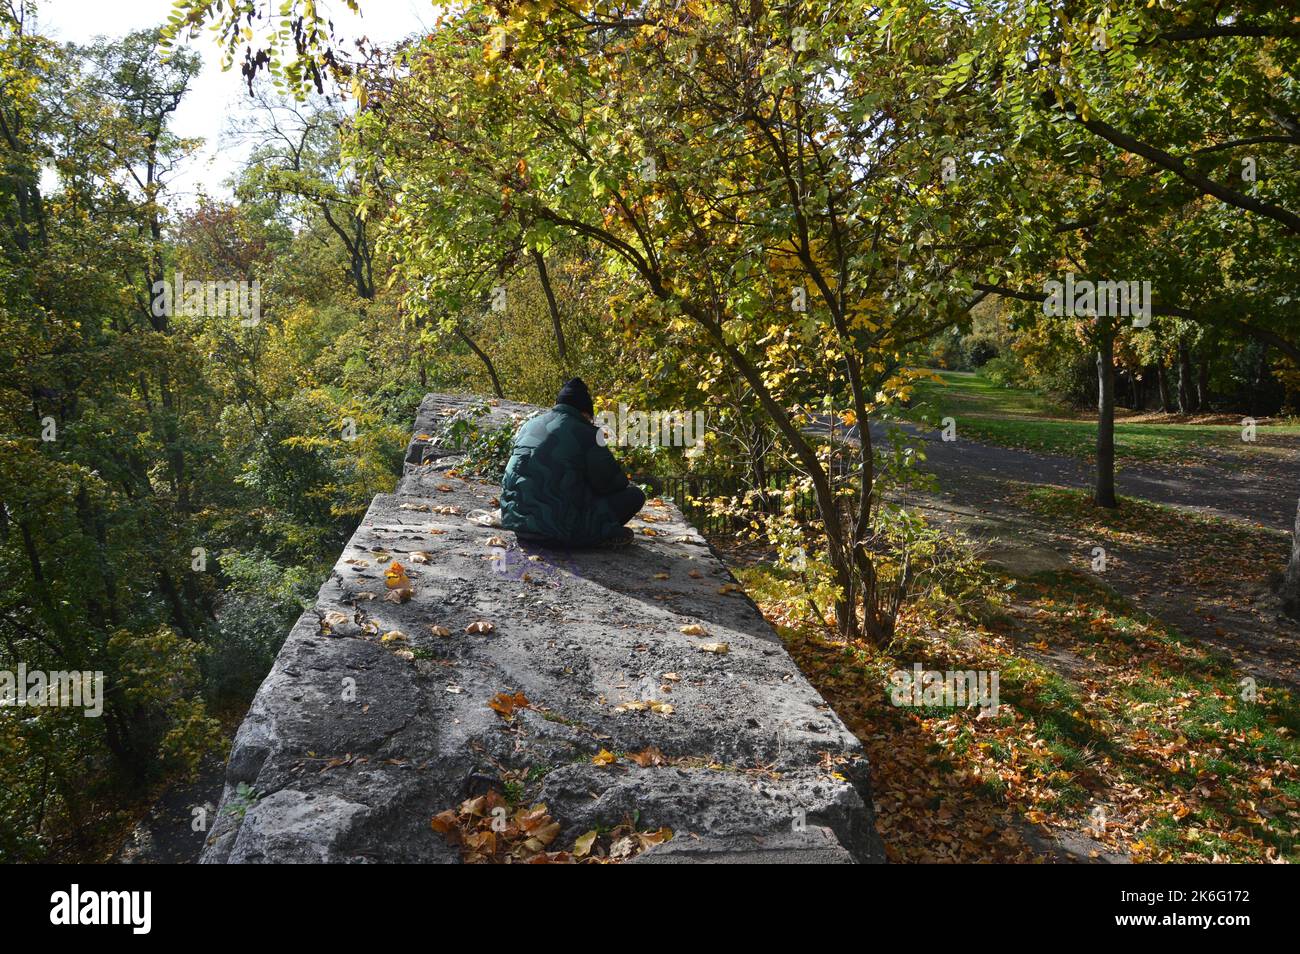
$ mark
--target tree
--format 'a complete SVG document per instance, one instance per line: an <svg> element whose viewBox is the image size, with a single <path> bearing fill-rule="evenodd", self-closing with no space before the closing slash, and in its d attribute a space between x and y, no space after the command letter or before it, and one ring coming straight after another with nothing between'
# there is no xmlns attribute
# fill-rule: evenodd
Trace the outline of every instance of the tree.
<svg viewBox="0 0 1300 954"><path fill-rule="evenodd" d="M953 318L952 249L961 247L952 215L937 210L940 150L952 137L930 103L910 98L900 61L890 56L874 14L854 8L819 18L811 5L764 13L733 3L683 8L654 3L634 17L600 3L544 21L513 10L495 25L477 7L401 53L396 64L370 63L353 153L375 191L366 212L382 219L399 268L413 285L424 275L448 276L447 261L521 239L530 249L583 239L602 249L608 273L648 293L656 305L637 314L665 338L708 353L744 381L810 480L825 530L828 556L840 593L836 614L843 633L854 634L860 609L873 639L889 638L904 580L880 572L888 562L872 516L879 505L875 456L867 427L849 479L838 476L803 427L828 393L850 421L865 422L907 387L909 352ZM380 203L400 182L401 202Z"/></svg>
<svg viewBox="0 0 1300 954"><path fill-rule="evenodd" d="M241 134L255 143L239 183L239 197L245 201L278 199L278 213L301 228L313 228L319 220L332 232L347 254L347 273L359 298L367 303L375 297L373 250L366 222L357 212L357 183L340 159L338 131L344 115L335 107L320 99L301 103L260 90L255 94L256 118L242 125Z"/></svg>
<svg viewBox="0 0 1300 954"><path fill-rule="evenodd" d="M1232 334L1249 334L1300 363L1296 324L1297 278L1300 274L1300 125L1296 78L1300 54L1300 28L1286 10L1268 2L1086 2L1064 10L1049 1L1016 4L1013 12L992 1L971 5L973 63L962 81L990 84L1022 131L1050 115L1066 155L1089 142L1140 175L1146 191L1130 194L1130 210L1166 211L1168 222L1151 240L1165 254L1152 257L1152 278L1157 290L1155 312ZM1186 340L1178 345L1180 410L1187 411L1198 403ZM1294 557L1285 579L1300 579ZM1300 594L1288 581L1287 599L1294 604Z"/></svg>
<svg viewBox="0 0 1300 954"><path fill-rule="evenodd" d="M27 33L27 7L0 10L0 104L4 133L0 198L0 255L5 273L0 308L0 442L0 575L6 596L0 611L0 649L10 666L23 661L29 669L104 672L106 685L103 719L82 719L79 712L48 709L29 719L4 718L6 742L43 756L6 765L5 814L24 820L19 829L35 840L50 817L75 815L87 787L78 766L109 753L110 776L137 784L146 780L168 759L191 767L216 734L196 687L200 633L211 615L211 590L203 579L190 572L202 482L187 466L188 455L201 441L187 414L203 402L203 388L192 384L185 345L150 307L150 279L160 273L161 195L167 168L181 145L167 130L168 120L197 65L193 57L180 57L164 68L152 55L149 35L133 35L116 47L60 48ZM51 159L60 183L52 197L42 194L37 169ZM38 854L37 840L2 848Z"/></svg>

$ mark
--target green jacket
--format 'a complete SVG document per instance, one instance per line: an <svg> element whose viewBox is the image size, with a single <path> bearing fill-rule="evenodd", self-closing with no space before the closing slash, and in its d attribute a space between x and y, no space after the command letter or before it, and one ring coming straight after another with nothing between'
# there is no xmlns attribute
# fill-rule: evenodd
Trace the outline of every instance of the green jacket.
<svg viewBox="0 0 1300 954"><path fill-rule="evenodd" d="M629 480L609 450L597 442L597 428L577 410L562 403L526 421L517 432L503 479L500 499L503 528L532 537L578 546L594 544L615 534L623 524L614 517L604 498L628 486Z"/></svg>

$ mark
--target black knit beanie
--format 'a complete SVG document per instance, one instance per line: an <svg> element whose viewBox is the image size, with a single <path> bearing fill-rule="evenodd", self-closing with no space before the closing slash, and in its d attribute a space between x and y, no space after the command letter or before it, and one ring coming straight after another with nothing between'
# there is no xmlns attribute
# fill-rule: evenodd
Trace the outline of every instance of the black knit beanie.
<svg viewBox="0 0 1300 954"><path fill-rule="evenodd" d="M594 405L588 388L581 378L574 378L564 383L557 396L556 403L568 405L588 415L594 415Z"/></svg>

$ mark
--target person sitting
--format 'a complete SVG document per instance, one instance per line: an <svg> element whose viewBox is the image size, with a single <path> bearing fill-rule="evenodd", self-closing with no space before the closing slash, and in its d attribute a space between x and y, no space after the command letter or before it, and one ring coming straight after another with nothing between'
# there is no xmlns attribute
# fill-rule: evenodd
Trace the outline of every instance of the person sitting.
<svg viewBox="0 0 1300 954"><path fill-rule="evenodd" d="M632 531L624 526L645 504L645 495L626 475L599 435L599 430L593 422L594 405L586 384L578 377L563 384L554 407L526 421L515 436L500 495L502 528L514 531L520 540L561 548L628 545L633 541Z"/></svg>

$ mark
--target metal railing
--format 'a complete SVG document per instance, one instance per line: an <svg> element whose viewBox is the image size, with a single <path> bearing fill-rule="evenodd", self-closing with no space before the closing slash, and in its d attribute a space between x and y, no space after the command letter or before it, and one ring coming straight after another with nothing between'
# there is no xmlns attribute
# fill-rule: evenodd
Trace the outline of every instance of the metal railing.
<svg viewBox="0 0 1300 954"><path fill-rule="evenodd" d="M752 477L744 474L722 474L694 473L664 476L658 475L637 475L632 480L649 488L652 495L671 499L698 530L705 534L730 533L747 525L750 519L745 513L779 514L787 505L796 519L806 522L817 518L818 513L811 489L798 489L792 500L787 499L787 492L793 484L797 484L802 475L792 470L780 470L767 473L758 487ZM708 503L717 498L739 499L743 513L717 513Z"/></svg>

